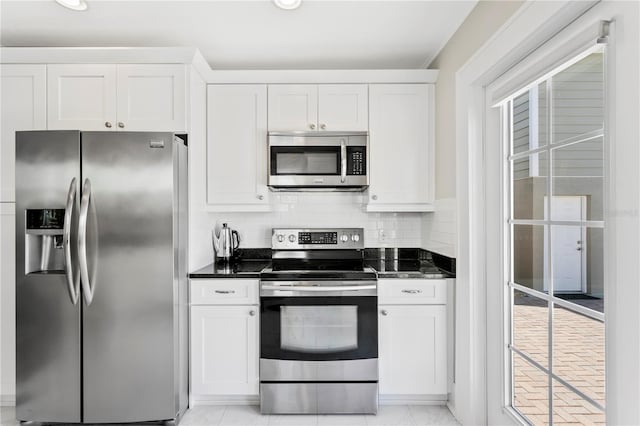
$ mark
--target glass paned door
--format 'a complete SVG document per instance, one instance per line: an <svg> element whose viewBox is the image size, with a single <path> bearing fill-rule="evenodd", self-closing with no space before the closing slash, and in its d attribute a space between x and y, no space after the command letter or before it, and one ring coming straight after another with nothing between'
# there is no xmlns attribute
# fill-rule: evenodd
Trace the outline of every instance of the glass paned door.
<svg viewBox="0 0 640 426"><path fill-rule="evenodd" d="M510 303L507 313L510 326L508 336L510 385L507 390L511 405L525 420L533 424L600 424L605 422L604 295L605 282L603 273L605 144L604 107L604 48L597 47L571 60L542 81L537 82L502 104L508 156L504 163L508 181L509 218L506 225L509 233L507 252L509 262L508 291Z"/></svg>

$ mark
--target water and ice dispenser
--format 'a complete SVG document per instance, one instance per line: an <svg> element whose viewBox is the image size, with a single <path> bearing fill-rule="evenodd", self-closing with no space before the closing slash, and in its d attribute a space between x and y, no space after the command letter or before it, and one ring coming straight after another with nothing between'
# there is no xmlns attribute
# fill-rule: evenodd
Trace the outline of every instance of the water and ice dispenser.
<svg viewBox="0 0 640 426"><path fill-rule="evenodd" d="M65 209L26 209L26 216L25 245L25 274L36 273L64 273L65 260L63 242L63 233Z"/></svg>

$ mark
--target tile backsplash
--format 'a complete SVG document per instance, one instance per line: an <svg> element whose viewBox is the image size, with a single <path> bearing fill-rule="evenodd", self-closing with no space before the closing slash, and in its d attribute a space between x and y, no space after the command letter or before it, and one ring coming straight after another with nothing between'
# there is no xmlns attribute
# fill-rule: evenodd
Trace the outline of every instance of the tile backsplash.
<svg viewBox="0 0 640 426"><path fill-rule="evenodd" d="M423 213L369 213L365 211L366 197L361 193L271 193L272 211L259 213L209 213L198 221L198 232L191 232L191 269L206 265L212 258L211 231L217 223L227 223L240 234L242 247L271 247L271 227L361 227L365 229L365 247L420 247L422 240Z"/></svg>

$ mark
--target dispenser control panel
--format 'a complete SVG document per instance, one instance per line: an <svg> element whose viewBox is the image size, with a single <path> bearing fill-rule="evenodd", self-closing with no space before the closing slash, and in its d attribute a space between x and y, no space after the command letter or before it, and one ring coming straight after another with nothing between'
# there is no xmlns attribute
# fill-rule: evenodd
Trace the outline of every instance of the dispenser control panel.
<svg viewBox="0 0 640 426"><path fill-rule="evenodd" d="M32 230L63 230L64 222L65 209L26 209L26 228Z"/></svg>

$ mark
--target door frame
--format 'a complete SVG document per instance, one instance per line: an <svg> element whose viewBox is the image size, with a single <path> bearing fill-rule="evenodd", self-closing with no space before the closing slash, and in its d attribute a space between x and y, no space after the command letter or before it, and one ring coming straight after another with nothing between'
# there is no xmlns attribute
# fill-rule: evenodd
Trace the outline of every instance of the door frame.
<svg viewBox="0 0 640 426"><path fill-rule="evenodd" d="M505 276L505 210L504 195L506 184L501 162L500 125L502 117L493 107L486 90L489 84L518 64L521 77L536 70L534 50L540 46L558 60L566 56L567 46L577 50L581 45L568 46L567 42L598 26L601 20L612 21L608 46L609 60L606 66L609 106L606 119L610 138L615 141L605 155L609 170L605 179L606 194L605 280L619 284L606 290L607 421L613 424L640 424L640 364L640 315L637 310L640 294L633 278L640 275L640 263L637 258L640 248L640 177L636 162L640 161L640 150L633 141L640 139L638 95L640 91L637 76L640 68L637 41L640 37L636 23L640 14L639 4L632 2L549 2L536 1L527 3L456 73L456 146L458 233L458 262L456 308L456 379L448 406L462 424L500 424L523 423L511 408L504 391L508 378L504 360L507 355L504 343L508 325L505 321L506 292L501 277ZM552 38L561 32L564 52Z"/></svg>

